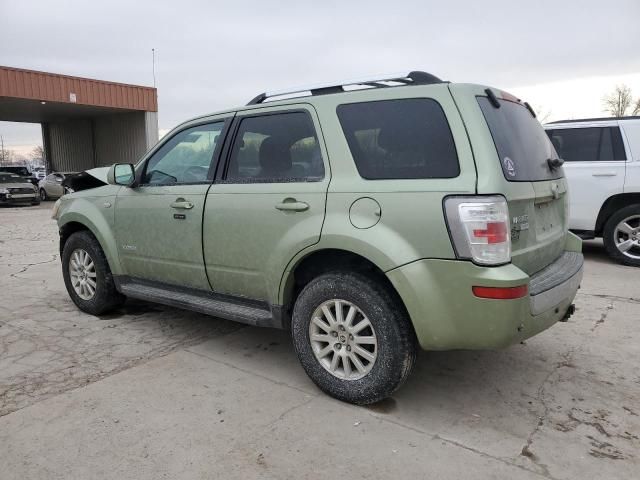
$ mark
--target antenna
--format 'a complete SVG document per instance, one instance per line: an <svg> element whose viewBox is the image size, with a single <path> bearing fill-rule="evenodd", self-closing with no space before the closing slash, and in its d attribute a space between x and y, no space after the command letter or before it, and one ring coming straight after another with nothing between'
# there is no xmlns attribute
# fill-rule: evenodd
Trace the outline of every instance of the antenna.
<svg viewBox="0 0 640 480"><path fill-rule="evenodd" d="M156 82L155 63L155 48L152 48L152 64L153 82L153 87L156 88Z"/></svg>

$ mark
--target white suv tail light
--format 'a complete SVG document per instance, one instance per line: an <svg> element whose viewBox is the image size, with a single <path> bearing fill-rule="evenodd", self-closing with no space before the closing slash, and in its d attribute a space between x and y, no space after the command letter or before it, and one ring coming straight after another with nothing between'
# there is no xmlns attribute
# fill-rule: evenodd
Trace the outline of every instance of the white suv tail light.
<svg viewBox="0 0 640 480"><path fill-rule="evenodd" d="M483 265L497 265L511 262L511 245L508 206L505 198L501 196L471 196L469 197L450 197L445 199L444 206L450 234L458 258L470 259L475 263Z"/></svg>

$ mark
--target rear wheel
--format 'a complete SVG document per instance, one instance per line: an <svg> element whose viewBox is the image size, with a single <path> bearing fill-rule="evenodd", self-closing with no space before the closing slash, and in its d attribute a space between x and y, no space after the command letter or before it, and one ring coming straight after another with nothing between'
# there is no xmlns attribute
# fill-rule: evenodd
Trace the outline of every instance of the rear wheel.
<svg viewBox="0 0 640 480"><path fill-rule="evenodd" d="M640 266L640 204L636 204L625 207L613 214L608 220L605 225L603 236L604 245L609 255L618 262L626 265L635 266Z"/></svg>
<svg viewBox="0 0 640 480"><path fill-rule="evenodd" d="M71 235L64 245L62 257L63 276L67 290L72 300L81 310L94 315L99 315L113 309L122 304L125 299L116 289L108 263L100 245L93 235L86 231L80 231Z"/></svg>
<svg viewBox="0 0 640 480"><path fill-rule="evenodd" d="M295 348L303 367L312 380L326 393L341 400L357 404L368 404L379 401L392 395L408 377L413 367L417 352L417 344L412 326L403 308L385 286L376 280L360 274L343 272L336 272L322 275L314 279L302 290L295 303L292 322L292 334Z"/></svg>

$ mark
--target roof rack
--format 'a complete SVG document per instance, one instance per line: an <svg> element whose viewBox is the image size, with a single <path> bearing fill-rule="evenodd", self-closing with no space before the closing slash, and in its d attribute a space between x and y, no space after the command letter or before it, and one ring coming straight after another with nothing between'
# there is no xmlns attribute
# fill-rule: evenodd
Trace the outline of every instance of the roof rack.
<svg viewBox="0 0 640 480"><path fill-rule="evenodd" d="M559 120L551 122L545 123L549 125L551 124L570 123L586 122L605 121L628 120L635 120L640 119L640 116L635 116L631 116L615 117L597 117L591 118L575 119Z"/></svg>
<svg viewBox="0 0 640 480"><path fill-rule="evenodd" d="M375 78L357 79L334 83L319 84L262 93L253 98L247 105L253 105L262 103L266 100L273 97L290 96L305 96L309 94L313 96L326 94L339 93L347 91L344 87L357 86L380 88L402 85L422 85L444 83L441 79L429 73L420 71L414 71L407 73L401 73L382 75Z"/></svg>

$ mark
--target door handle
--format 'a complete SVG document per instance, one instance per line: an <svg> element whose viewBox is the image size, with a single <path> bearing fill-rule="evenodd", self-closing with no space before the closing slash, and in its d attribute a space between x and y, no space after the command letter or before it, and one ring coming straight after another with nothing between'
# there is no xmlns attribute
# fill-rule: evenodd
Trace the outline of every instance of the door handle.
<svg viewBox="0 0 640 480"><path fill-rule="evenodd" d="M309 205L307 203L298 201L294 198L286 198L281 202L275 205L275 208L281 211L300 212L305 211L309 209Z"/></svg>
<svg viewBox="0 0 640 480"><path fill-rule="evenodd" d="M592 176L597 177L606 177L615 176L618 174L614 172L603 172L601 173L593 173Z"/></svg>
<svg viewBox="0 0 640 480"><path fill-rule="evenodd" d="M190 202L183 199L179 199L169 205L175 209L182 209L186 210L194 208L194 204Z"/></svg>

